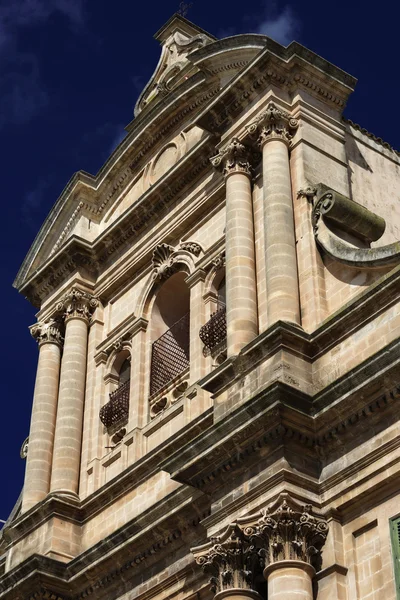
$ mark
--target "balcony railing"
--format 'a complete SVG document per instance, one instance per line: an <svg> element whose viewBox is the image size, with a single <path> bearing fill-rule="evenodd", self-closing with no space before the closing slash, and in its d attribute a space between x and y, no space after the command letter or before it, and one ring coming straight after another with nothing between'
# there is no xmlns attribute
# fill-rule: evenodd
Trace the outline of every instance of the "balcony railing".
<svg viewBox="0 0 400 600"><path fill-rule="evenodd" d="M226 345L227 326L226 325L226 307L224 305L214 313L206 324L200 328L199 336L204 345L204 353L206 356L212 354L219 349L223 349Z"/></svg>
<svg viewBox="0 0 400 600"><path fill-rule="evenodd" d="M157 393L171 381L189 367L189 335L190 315L188 313L178 321L166 332L157 340L152 344L152 354L150 384L150 397Z"/></svg>
<svg viewBox="0 0 400 600"><path fill-rule="evenodd" d="M129 413L129 400L130 380L128 380L118 387L115 391L110 394L110 399L100 410L99 416L102 423L108 428L113 426L122 425L127 422Z"/></svg>

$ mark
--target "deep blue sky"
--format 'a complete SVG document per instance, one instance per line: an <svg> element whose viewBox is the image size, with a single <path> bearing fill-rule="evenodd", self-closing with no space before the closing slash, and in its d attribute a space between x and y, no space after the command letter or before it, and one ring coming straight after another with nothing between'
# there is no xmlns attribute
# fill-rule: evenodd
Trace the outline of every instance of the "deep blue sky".
<svg viewBox="0 0 400 600"><path fill-rule="evenodd" d="M72 174L80 168L95 174L123 136L125 125L132 120L135 101L157 65L160 49L153 35L179 7L179 0L111 0L0 0L0 101L1 179L3 219L1 240L2 322L3 343L1 412L2 420L2 461L0 507L0 519L6 519L18 496L23 480L24 462L19 457L19 449L28 432L38 349L26 328L35 321L35 309L12 288L12 281L41 224ZM366 2L337 0L333 3L305 0L291 4L264 0L195 0L186 17L218 37L249 32L265 33L285 44L295 39L360 80L344 114L400 149L400 120L397 107L400 90L398 71L399 4L385 0L378 5Z"/></svg>

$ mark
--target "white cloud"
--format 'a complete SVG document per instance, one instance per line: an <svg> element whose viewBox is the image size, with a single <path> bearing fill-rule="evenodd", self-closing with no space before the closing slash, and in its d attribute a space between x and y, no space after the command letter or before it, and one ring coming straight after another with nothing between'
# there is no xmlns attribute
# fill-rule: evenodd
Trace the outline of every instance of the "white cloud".
<svg viewBox="0 0 400 600"><path fill-rule="evenodd" d="M285 6L281 12L272 16L265 16L257 26L255 32L271 37L283 45L287 45L296 38L300 31L301 27L300 21L290 6Z"/></svg>

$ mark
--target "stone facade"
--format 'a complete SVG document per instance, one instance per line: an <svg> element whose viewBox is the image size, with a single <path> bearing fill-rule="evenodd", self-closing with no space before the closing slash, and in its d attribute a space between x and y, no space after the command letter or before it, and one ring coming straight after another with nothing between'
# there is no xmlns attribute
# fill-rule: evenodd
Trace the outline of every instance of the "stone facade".
<svg viewBox="0 0 400 600"><path fill-rule="evenodd" d="M355 85L354 78L294 42L286 49L265 36L242 35L218 40L177 14L156 35L162 46L161 62L138 100L127 136L95 178L80 172L72 179L40 231L17 276L15 285L38 309L38 321L30 330L38 342L39 354L23 494L0 536L0 597L5 600L151 600L261 600L394 600L400 597L394 571L400 568L394 519L400 516L400 372L400 156L391 147L342 117L346 102Z"/></svg>

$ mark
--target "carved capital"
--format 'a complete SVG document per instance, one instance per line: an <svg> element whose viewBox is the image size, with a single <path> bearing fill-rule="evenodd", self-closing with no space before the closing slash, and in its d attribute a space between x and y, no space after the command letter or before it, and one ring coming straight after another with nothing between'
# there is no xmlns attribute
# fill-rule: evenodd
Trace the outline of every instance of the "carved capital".
<svg viewBox="0 0 400 600"><path fill-rule="evenodd" d="M210 158L212 165L216 168L222 171L225 177L233 173L242 173L248 176L251 176L253 166L254 154L251 149L246 146L237 138L233 138L230 142L219 151L218 154Z"/></svg>
<svg viewBox="0 0 400 600"><path fill-rule="evenodd" d="M40 322L30 328L31 336L39 343L39 347L47 343L51 343L56 344L62 347L64 341L63 332L63 325L61 319L50 319L45 322Z"/></svg>
<svg viewBox="0 0 400 600"><path fill-rule="evenodd" d="M90 294L77 288L73 288L67 292L57 306L57 311L62 314L66 322L70 319L75 318L79 318L88 322L89 322L92 315L98 304L98 300Z"/></svg>
<svg viewBox="0 0 400 600"><path fill-rule="evenodd" d="M281 494L275 503L269 506L255 524L244 528L244 533L255 546L263 550L267 565L281 561L300 560L311 565L318 571L321 567L321 551L328 533L328 526L325 519L313 515L311 505L300 505L287 494Z"/></svg>
<svg viewBox="0 0 400 600"><path fill-rule="evenodd" d="M256 139L260 147L270 140L281 140L290 148L292 139L298 127L298 121L290 116L290 114L278 108L271 101L266 110L261 113L254 122L247 126L246 128L250 136Z"/></svg>
<svg viewBox="0 0 400 600"><path fill-rule="evenodd" d="M197 564L202 568L204 572L210 575L210 585L214 593L235 588L250 590L254 590L256 576L261 572L262 564L258 551L245 535L240 527L236 524L231 524L221 536L211 537L208 544L192 549Z"/></svg>

